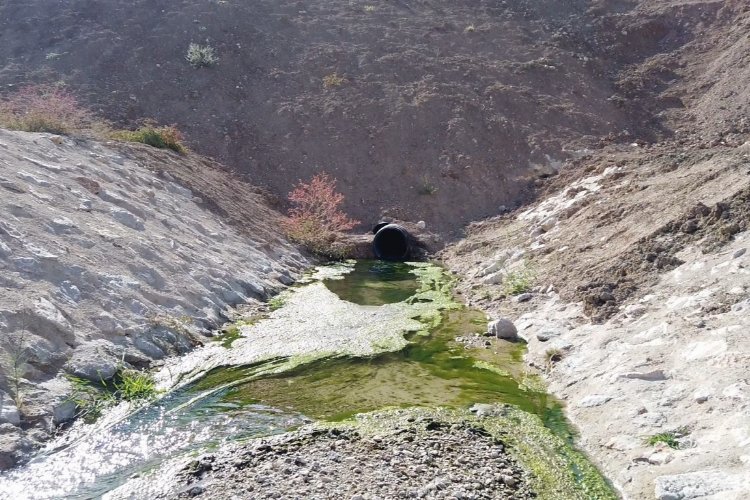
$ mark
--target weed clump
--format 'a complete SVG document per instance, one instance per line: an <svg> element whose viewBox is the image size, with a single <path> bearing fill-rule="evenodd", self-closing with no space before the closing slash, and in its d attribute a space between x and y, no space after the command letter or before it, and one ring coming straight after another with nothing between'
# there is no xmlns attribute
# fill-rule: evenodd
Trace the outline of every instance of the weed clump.
<svg viewBox="0 0 750 500"><path fill-rule="evenodd" d="M194 43L190 43L185 58L194 68L210 67L218 63L219 59L214 50L210 45L202 45Z"/></svg>
<svg viewBox="0 0 750 500"><path fill-rule="evenodd" d="M360 222L350 218L340 208L344 200L344 196L336 191L336 180L331 178L325 173L321 173L314 176L308 184L300 181L288 197L293 206L289 211L284 227L290 239L305 246L314 253L328 258L341 258L335 244L338 235L355 227Z"/></svg>
<svg viewBox="0 0 750 500"><path fill-rule="evenodd" d="M326 88L334 88L339 87L348 82L348 81L345 77L341 76L336 73L332 73L323 77L323 86Z"/></svg>
<svg viewBox="0 0 750 500"><path fill-rule="evenodd" d="M91 129L95 121L92 113L80 104L72 93L60 86L39 84L23 87L14 93L0 100L0 126L13 130L17 130L29 132L43 132L56 134L69 135L78 132Z"/></svg>
<svg viewBox="0 0 750 500"><path fill-rule="evenodd" d="M673 431L660 433L649 436L644 439L645 444L652 446L655 446L659 444L664 444L670 448L674 449L678 449L680 446L679 438L683 437L688 434L688 429L685 427L681 427Z"/></svg>
<svg viewBox="0 0 750 500"><path fill-rule="evenodd" d="M511 270L504 276L503 283L504 291L506 295L517 295L528 292L531 290L535 277L533 271L524 265L517 269Z"/></svg>
<svg viewBox="0 0 750 500"><path fill-rule="evenodd" d="M99 384L71 375L67 377L73 387L73 392L69 399L77 406L76 416L82 418L87 422L94 422L106 408L113 406L122 401L126 401L135 404L141 404L154 398L158 393L153 377L148 373L130 369L120 369L111 380L100 379Z"/></svg>
<svg viewBox="0 0 750 500"><path fill-rule="evenodd" d="M162 149L169 149L181 154L187 152L187 148L183 143L183 135L175 125L165 126L158 126L152 123L148 123L133 131L127 130L123 130L112 132L111 137L116 140L141 143L154 147Z"/></svg>

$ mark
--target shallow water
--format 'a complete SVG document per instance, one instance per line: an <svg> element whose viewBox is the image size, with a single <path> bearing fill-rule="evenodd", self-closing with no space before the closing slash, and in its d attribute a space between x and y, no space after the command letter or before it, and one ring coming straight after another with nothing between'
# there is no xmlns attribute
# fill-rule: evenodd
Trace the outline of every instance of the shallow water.
<svg viewBox="0 0 750 500"><path fill-rule="evenodd" d="M303 424L308 418L339 420L358 413L390 406L442 406L465 407L475 403L509 403L538 416L561 436L569 437L559 405L545 393L526 387L520 357L524 346L494 339L490 347L469 350L454 340L456 336L469 336L483 331L487 322L482 314L447 301L438 326L435 317L422 318L406 336L410 342L401 350L377 349L372 356L313 356L310 362L293 365L283 356L243 365L242 349L253 352L253 336L207 346L204 357L182 360L193 374L195 359L208 360L221 365L192 378L197 381L176 388L157 401L134 412L124 405L107 413L95 424L80 423L37 455L29 464L0 476L0 498L96 498L127 482L128 478L150 472L166 460L214 448L226 441L283 432ZM362 319L379 318L375 310L396 306L398 311L412 311L415 319L436 309L424 307L426 302L445 300L442 284L427 286L417 276L429 269L406 264L361 261L353 265L320 270L310 286L319 286L317 278L342 299L362 306L334 310L363 315ZM316 332L300 329L300 325L311 325L309 316L318 313L314 302L303 308L292 301L288 311L298 311L299 317L285 318L288 330L315 336ZM272 317L248 328L244 335L265 331L280 323ZM334 315L335 329L358 323ZM272 376L268 372L288 366L296 367Z"/></svg>

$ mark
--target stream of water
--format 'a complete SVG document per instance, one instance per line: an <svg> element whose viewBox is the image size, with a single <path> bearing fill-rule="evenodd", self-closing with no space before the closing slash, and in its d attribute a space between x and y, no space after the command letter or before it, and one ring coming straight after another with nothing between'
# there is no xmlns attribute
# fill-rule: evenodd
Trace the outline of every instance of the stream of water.
<svg viewBox="0 0 750 500"><path fill-rule="evenodd" d="M454 339L458 336L471 336L485 330L486 318L479 312L454 305L442 310L439 324L421 331L405 331L406 347L395 350L384 349L369 356L338 355L335 349L274 373L274 366L283 367L290 357L271 357L255 363L221 362L184 385L177 385L153 403L134 411L126 403L109 411L93 424L80 423L52 442L25 465L0 476L0 498L98 498L127 482L131 478L147 474L169 459L216 448L226 441L276 434L293 429L313 419L340 420L357 413L395 406L442 406L465 407L475 403L508 403L541 417L545 425L568 440L569 436L559 405L543 391L535 390L526 378L520 360L524 346L494 339L489 345L469 349ZM417 307L432 295L420 294L419 270L426 268L407 264L361 261L321 280L333 298L348 304L348 315L378 315L381 308L395 307L409 316L411 306L418 321L423 310ZM206 359L215 359L217 350L242 350L237 344L245 340L245 349L253 348L252 332L263 331L263 322L243 330L236 342L225 339L208 349ZM285 317L285 325L309 324L310 316L319 314L321 304L303 304L301 308L288 307L299 317ZM327 320L347 325L354 320L339 312ZM319 280L298 286L298 293L319 284Z"/></svg>

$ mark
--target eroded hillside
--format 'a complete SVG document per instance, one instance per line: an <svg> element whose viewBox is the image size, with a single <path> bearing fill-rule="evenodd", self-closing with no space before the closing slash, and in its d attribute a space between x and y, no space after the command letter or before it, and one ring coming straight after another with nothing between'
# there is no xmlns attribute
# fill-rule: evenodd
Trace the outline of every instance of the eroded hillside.
<svg viewBox="0 0 750 500"><path fill-rule="evenodd" d="M252 181L284 197L293 183L324 168L338 177L351 213L369 224L384 214L425 222L442 231L455 231L469 221L493 215L528 199L535 179L555 171L561 160L610 142L650 141L671 136L688 137L694 131L713 140L742 128L747 96L733 82L747 67L744 2L704 1L451 1L350 2L341 0L220 2L74 1L49 6L48 1L9 1L0 6L0 82L6 86L39 81L63 81L105 115L124 125L146 115L182 127L194 149L223 161L247 174ZM212 45L220 61L215 67L195 69L184 58L190 42Z"/></svg>

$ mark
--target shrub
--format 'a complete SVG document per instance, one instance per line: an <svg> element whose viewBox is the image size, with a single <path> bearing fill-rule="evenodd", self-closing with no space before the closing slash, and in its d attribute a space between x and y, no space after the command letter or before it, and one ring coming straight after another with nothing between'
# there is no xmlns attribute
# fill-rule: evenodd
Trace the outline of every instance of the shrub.
<svg viewBox="0 0 750 500"><path fill-rule="evenodd" d="M313 252L326 257L338 257L335 242L337 235L344 231L348 231L358 225L359 221L351 219L339 208L344 200L344 196L336 191L336 180L330 178L325 172L314 176L309 183L299 182L293 191L289 193L288 198L293 205L284 224L288 235L292 240L304 245Z"/></svg>
<svg viewBox="0 0 750 500"><path fill-rule="evenodd" d="M216 55L215 50L209 45L202 45L194 43L190 43L186 55L186 59L194 68L209 67L217 64L219 59Z"/></svg>
<svg viewBox="0 0 750 500"><path fill-rule="evenodd" d="M72 93L61 87L52 85L32 85L23 87L0 102L0 125L10 129L31 132L44 132L58 134L70 134L74 132L90 129L94 121L92 113L80 105Z"/></svg>
<svg viewBox="0 0 750 500"><path fill-rule="evenodd" d="M346 78L341 76L336 73L332 73L323 77L323 84L325 88L332 88L339 87L348 81Z"/></svg>
<svg viewBox="0 0 750 500"><path fill-rule="evenodd" d="M183 143L183 135L175 125L165 126L158 126L152 123L148 123L134 131L125 130L112 132L111 137L114 139L129 142L136 142L146 144L153 147L164 149L170 149L179 153L184 153L188 150Z"/></svg>

